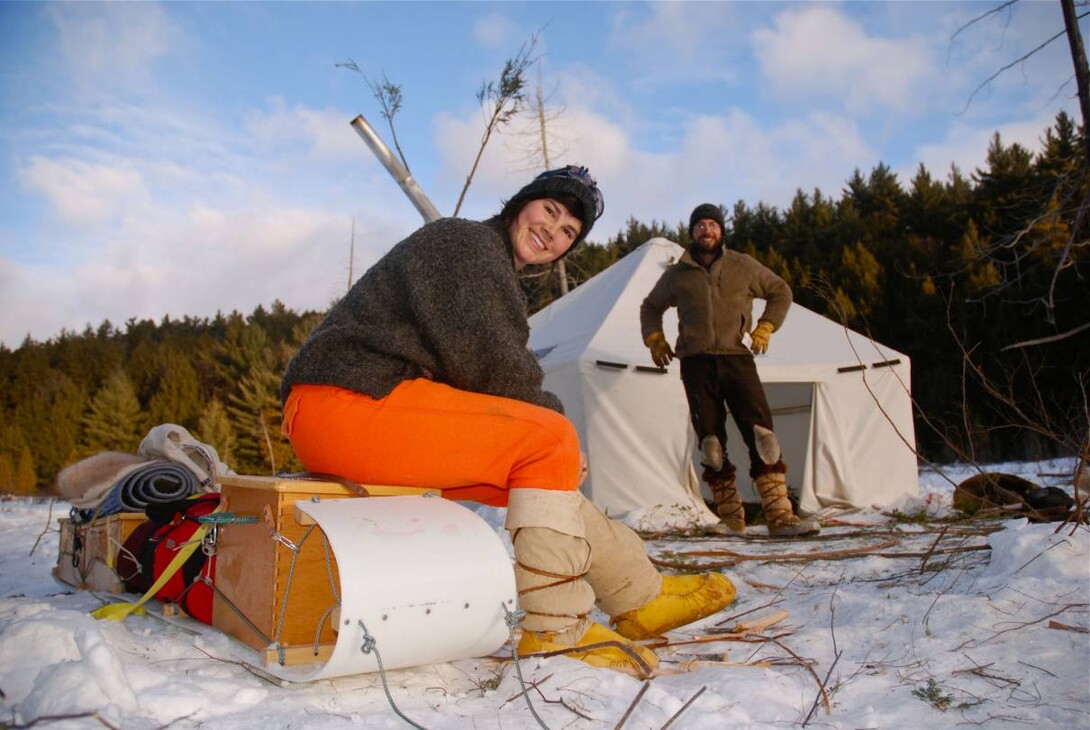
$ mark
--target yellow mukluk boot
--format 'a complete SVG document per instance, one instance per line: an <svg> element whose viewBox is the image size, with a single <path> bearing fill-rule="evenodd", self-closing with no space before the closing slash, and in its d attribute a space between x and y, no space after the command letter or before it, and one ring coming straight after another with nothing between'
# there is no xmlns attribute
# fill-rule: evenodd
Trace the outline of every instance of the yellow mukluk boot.
<svg viewBox="0 0 1090 730"><path fill-rule="evenodd" d="M659 635L717 613L734 601L736 597L736 588L727 577L719 573L708 573L691 575L663 575L660 594L641 607L612 618L616 632L625 638L637 641Z"/></svg>
<svg viewBox="0 0 1090 730"><path fill-rule="evenodd" d="M608 668L641 677L648 677L658 665L659 661L653 651L637 644L599 623L592 623L579 639L573 639L569 632L538 632L524 631L517 647L519 657L564 655L581 660L592 666Z"/></svg>
<svg viewBox="0 0 1090 730"><path fill-rule="evenodd" d="M591 547L583 517L588 505L580 493L532 489L515 489L510 494L506 526L511 532L515 558L515 577L520 607L525 613L521 623L522 635L516 649L518 656L547 656L564 655L581 660L592 666L610 668L646 679L658 665L658 659L650 649L641 646L587 617L595 602L595 594L586 578L593 573Z"/></svg>

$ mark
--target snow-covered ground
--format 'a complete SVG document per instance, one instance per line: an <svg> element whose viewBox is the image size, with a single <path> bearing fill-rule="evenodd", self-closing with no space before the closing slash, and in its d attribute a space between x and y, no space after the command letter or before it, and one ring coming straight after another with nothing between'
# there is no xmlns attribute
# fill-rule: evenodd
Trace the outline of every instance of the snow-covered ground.
<svg viewBox="0 0 1090 730"><path fill-rule="evenodd" d="M722 613L673 633L658 675L648 682L563 657L521 660L522 682L511 660L474 659L388 672L389 700L378 673L289 685L269 681L236 661L235 643L211 629L193 632L153 617L131 617L122 622L98 621L88 615L102 600L89 592L74 590L50 576L58 551L57 517L67 513L67 505L16 501L0 502L0 726L155 728L397 728L412 724L428 728L705 728L795 726L830 728L950 727L954 726L1090 728L1090 531L1012 520L948 524L953 485L972 472L966 467L945 467L948 480L930 470L921 473L921 495L897 511L927 515L931 520L895 521L878 511L842 515L815 539L772 541L754 527L750 539L652 539L647 551L664 566L681 565L721 570L738 586L738 601ZM1018 474L1044 485L1070 486L1048 474L1071 474L1071 461L993 465L988 469ZM782 620L756 633L727 640L684 642L779 614ZM626 517L647 524L647 514ZM498 530L498 518L482 513Z"/></svg>

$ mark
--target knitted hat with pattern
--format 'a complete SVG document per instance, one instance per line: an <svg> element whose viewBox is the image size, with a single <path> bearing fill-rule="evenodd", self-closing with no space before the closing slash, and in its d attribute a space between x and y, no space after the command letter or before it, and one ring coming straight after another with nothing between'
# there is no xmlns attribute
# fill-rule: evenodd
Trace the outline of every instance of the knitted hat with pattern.
<svg viewBox="0 0 1090 730"><path fill-rule="evenodd" d="M604 210L604 201L602 195L586 167L570 166L544 172L521 189L511 198L505 202L500 215L506 220L512 220L524 204L533 200L561 195L571 196L580 202L582 210L570 212L581 219L583 225L579 235L573 243L572 248L586 237Z"/></svg>

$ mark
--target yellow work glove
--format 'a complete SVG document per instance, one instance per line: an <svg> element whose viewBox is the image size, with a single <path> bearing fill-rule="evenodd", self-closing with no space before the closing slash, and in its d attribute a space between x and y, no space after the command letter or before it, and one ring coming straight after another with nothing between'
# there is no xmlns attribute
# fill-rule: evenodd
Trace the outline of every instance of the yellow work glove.
<svg viewBox="0 0 1090 730"><path fill-rule="evenodd" d="M645 341L645 345L650 349L653 361L657 367L663 368L671 362L675 355L663 333L659 331L648 336Z"/></svg>
<svg viewBox="0 0 1090 730"><path fill-rule="evenodd" d="M761 320L751 333L751 349L754 354L763 354L767 352L770 337L775 327L768 321Z"/></svg>

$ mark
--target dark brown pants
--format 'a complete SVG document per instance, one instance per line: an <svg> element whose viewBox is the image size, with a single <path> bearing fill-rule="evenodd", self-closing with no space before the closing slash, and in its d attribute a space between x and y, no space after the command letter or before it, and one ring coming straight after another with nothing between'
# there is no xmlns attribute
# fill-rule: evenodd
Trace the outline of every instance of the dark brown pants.
<svg viewBox="0 0 1090 730"><path fill-rule="evenodd" d="M773 431L772 415L752 356L744 355L700 356L681 357L681 375L688 401L691 421L699 441L709 434L717 435L726 456L726 415L729 410L748 450L752 477L760 474L764 463L757 452L754 425L760 425Z"/></svg>

